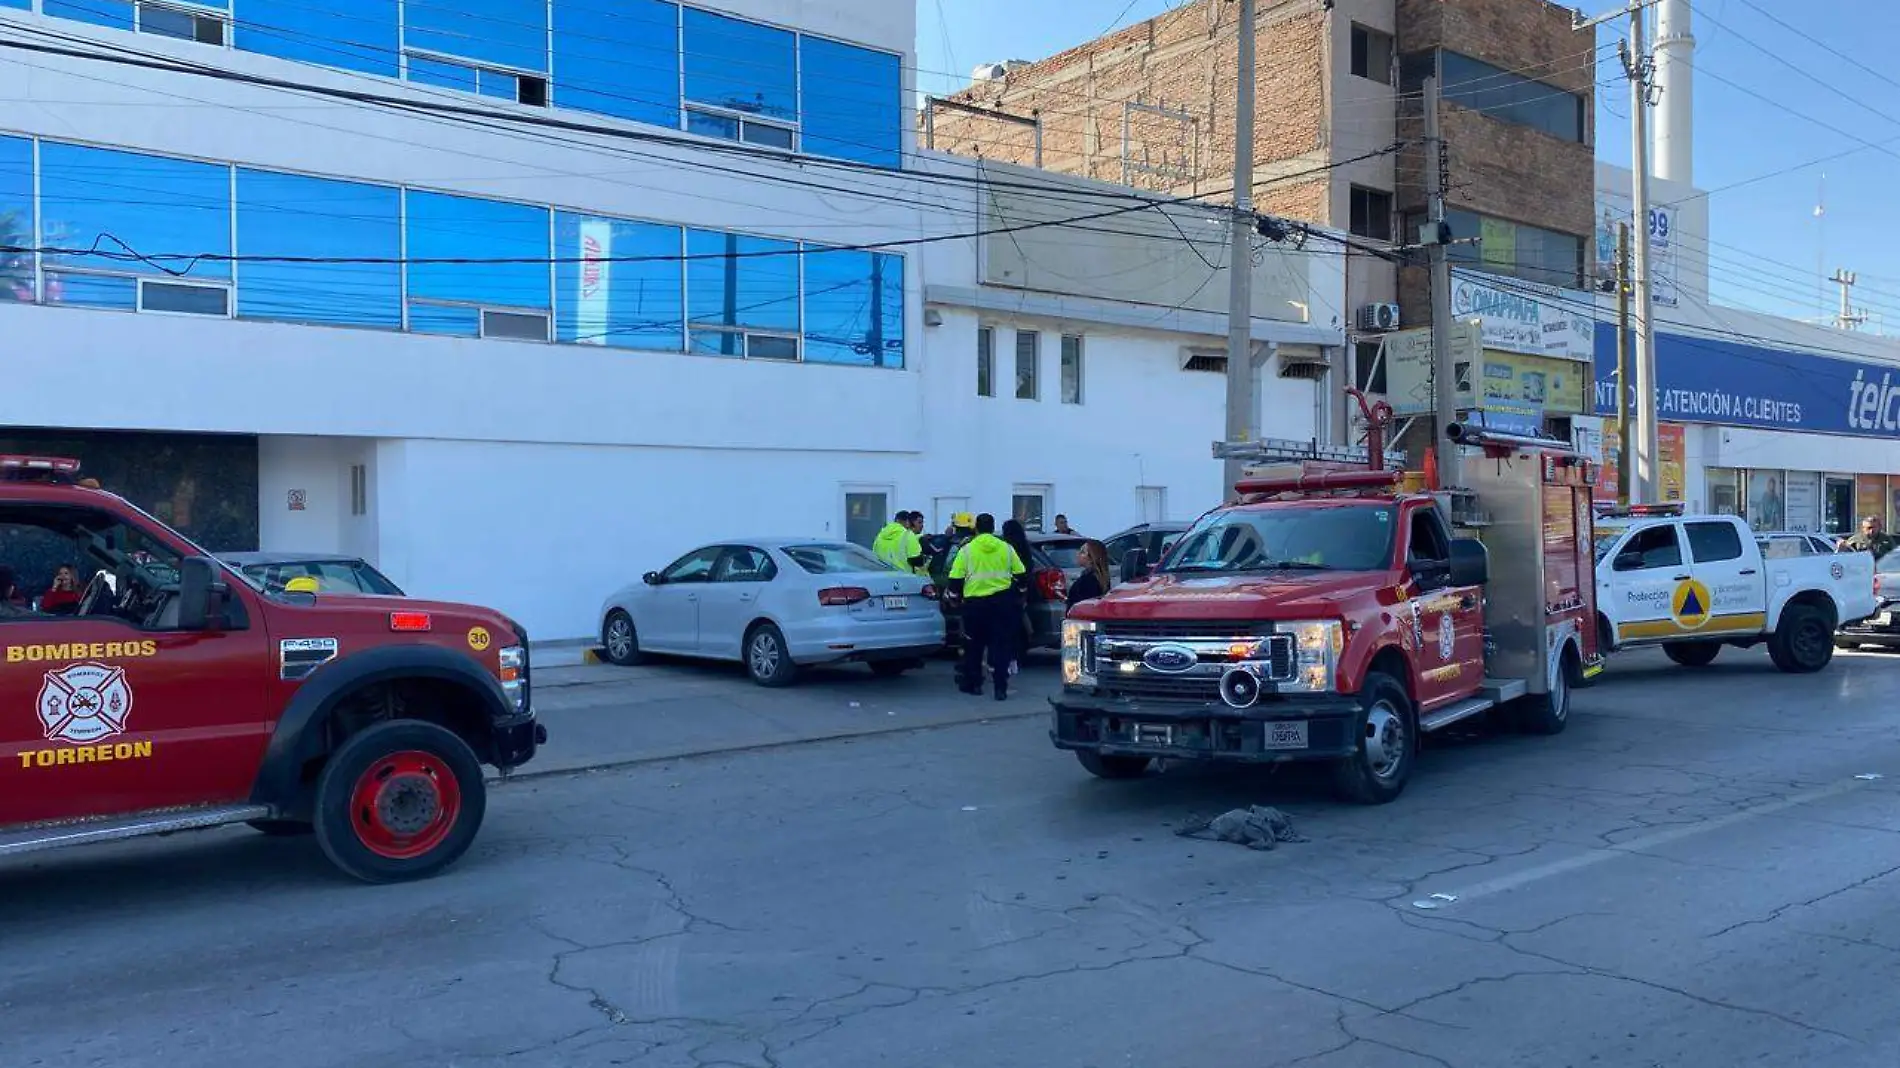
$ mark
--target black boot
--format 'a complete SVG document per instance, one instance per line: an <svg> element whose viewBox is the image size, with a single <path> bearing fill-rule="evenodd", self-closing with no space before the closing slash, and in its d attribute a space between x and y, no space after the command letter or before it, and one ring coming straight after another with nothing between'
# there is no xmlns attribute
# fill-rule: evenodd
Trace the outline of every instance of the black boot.
<svg viewBox="0 0 1900 1068"><path fill-rule="evenodd" d="M1005 701L1007 698L1007 685L1000 681L994 684L994 699L997 701Z"/></svg>

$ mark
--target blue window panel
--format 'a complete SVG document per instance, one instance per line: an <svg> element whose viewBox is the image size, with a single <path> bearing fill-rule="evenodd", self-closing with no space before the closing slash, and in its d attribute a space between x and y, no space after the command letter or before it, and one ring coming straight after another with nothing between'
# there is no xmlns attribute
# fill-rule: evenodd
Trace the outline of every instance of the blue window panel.
<svg viewBox="0 0 1900 1068"><path fill-rule="evenodd" d="M697 355L732 357L742 357L745 353L745 340L743 334L728 332L696 331L691 334L690 353Z"/></svg>
<svg viewBox="0 0 1900 1068"><path fill-rule="evenodd" d="M688 8L683 19L683 54L686 100L794 122L797 117L796 37L788 31Z"/></svg>
<svg viewBox="0 0 1900 1068"><path fill-rule="evenodd" d="M809 247L805 259L804 316L805 358L807 362L898 368L904 367L904 260L897 255L864 251L826 251Z"/></svg>
<svg viewBox="0 0 1900 1068"><path fill-rule="evenodd" d="M472 93L477 91L478 81L477 71L472 68L425 58L411 56L408 62L407 77L410 82Z"/></svg>
<svg viewBox="0 0 1900 1068"><path fill-rule="evenodd" d="M35 246L33 198L32 143L28 139L0 137L0 247L31 249ZM35 298L34 254L30 251L22 252L0 251L0 302L32 302Z"/></svg>
<svg viewBox="0 0 1900 1068"><path fill-rule="evenodd" d="M30 0L0 0L0 7L8 7L26 10L30 10L32 5Z"/></svg>
<svg viewBox="0 0 1900 1068"><path fill-rule="evenodd" d="M801 79L803 88L802 151L813 154L842 158L894 169L900 165L902 129L905 119L902 97L901 57L812 37L801 39Z"/></svg>
<svg viewBox="0 0 1900 1068"><path fill-rule="evenodd" d="M546 310L550 304L549 249L549 209L468 197L412 191L407 194L408 296L489 306ZM513 262L417 262L430 260L517 261Z"/></svg>
<svg viewBox="0 0 1900 1068"><path fill-rule="evenodd" d="M46 303L130 311L136 310L138 281L130 277L77 274L49 271L46 276Z"/></svg>
<svg viewBox="0 0 1900 1068"><path fill-rule="evenodd" d="M46 0L41 7L44 14L111 28L132 29L134 22L132 5L124 0Z"/></svg>
<svg viewBox="0 0 1900 1068"><path fill-rule="evenodd" d="M698 135L729 140L739 140L740 124L738 119L720 115L696 111L688 111L686 128L688 132Z"/></svg>
<svg viewBox="0 0 1900 1068"><path fill-rule="evenodd" d="M710 231L688 230L688 314L693 325L739 327L796 333L799 322L798 295L799 261L798 246L791 242Z"/></svg>
<svg viewBox="0 0 1900 1068"><path fill-rule="evenodd" d="M478 73L478 92L484 96L514 102L519 101L519 77L513 73L485 70Z"/></svg>
<svg viewBox="0 0 1900 1068"><path fill-rule="evenodd" d="M398 0L234 0L233 44L236 49L296 61L392 77L399 73L399 31Z"/></svg>
<svg viewBox="0 0 1900 1068"><path fill-rule="evenodd" d="M190 260L195 256L229 257L231 224L230 169L226 166L51 142L41 142L41 184L42 242L74 249L98 249L46 257L46 263L97 268L152 275L183 273L189 278L230 279L229 259Z"/></svg>
<svg viewBox="0 0 1900 1068"><path fill-rule="evenodd" d="M554 5L554 103L561 108L578 109L673 128L679 125L680 68L678 6L653 0L621 0L610 9L599 0L571 0Z"/></svg>
<svg viewBox="0 0 1900 1068"><path fill-rule="evenodd" d="M412 0L404 5L405 28L404 42L407 47L531 71L546 72L548 59L548 6L545 0Z"/></svg>
<svg viewBox="0 0 1900 1068"><path fill-rule="evenodd" d="M605 219L560 212L555 215L557 268L556 341L650 350L681 351L683 346L682 301L684 274L680 261L681 231L676 227Z"/></svg>
<svg viewBox="0 0 1900 1068"><path fill-rule="evenodd" d="M473 338L480 337L480 311L474 307L430 305L411 302L410 307L410 328L411 332Z"/></svg>
<svg viewBox="0 0 1900 1068"><path fill-rule="evenodd" d="M396 188L245 169L237 170L237 253L243 261L237 285L237 316L243 318L397 329L401 327L401 192ZM288 258L382 260L378 263L272 262Z"/></svg>

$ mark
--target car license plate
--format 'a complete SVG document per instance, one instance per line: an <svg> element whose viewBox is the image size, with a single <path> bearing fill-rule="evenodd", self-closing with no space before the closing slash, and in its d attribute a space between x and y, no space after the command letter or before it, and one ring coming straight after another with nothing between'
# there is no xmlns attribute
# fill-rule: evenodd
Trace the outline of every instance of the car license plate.
<svg viewBox="0 0 1900 1068"><path fill-rule="evenodd" d="M1303 721L1268 723L1264 747L1269 750L1298 750L1308 748L1308 721Z"/></svg>
<svg viewBox="0 0 1900 1068"><path fill-rule="evenodd" d="M888 611L907 611L909 606L908 601L908 596L887 596L882 599L883 608Z"/></svg>

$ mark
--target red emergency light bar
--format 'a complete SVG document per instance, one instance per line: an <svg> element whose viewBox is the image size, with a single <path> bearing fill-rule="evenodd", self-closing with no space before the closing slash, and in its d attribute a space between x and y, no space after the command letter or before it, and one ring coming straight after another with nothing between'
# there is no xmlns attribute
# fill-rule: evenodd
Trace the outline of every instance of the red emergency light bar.
<svg viewBox="0 0 1900 1068"><path fill-rule="evenodd" d="M1626 517L1638 518L1647 517L1677 517L1685 514L1685 505L1681 502L1668 502L1670 503L1636 504L1619 507L1612 505L1606 508L1599 509L1598 518Z"/></svg>
<svg viewBox="0 0 1900 1068"><path fill-rule="evenodd" d="M1402 471L1375 471L1321 472L1301 475L1294 478L1269 478L1243 479L1236 483L1236 492L1242 495L1270 495L1359 489L1364 490L1389 489L1397 484L1403 476Z"/></svg>
<svg viewBox="0 0 1900 1068"><path fill-rule="evenodd" d="M80 460L69 458L22 455L0 455L0 478L19 481L38 480L70 483L75 480L80 467Z"/></svg>

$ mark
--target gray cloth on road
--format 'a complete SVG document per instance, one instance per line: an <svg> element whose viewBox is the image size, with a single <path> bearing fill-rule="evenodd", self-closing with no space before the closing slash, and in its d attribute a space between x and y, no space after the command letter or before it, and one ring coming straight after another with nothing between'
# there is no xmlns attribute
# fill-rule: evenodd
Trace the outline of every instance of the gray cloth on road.
<svg viewBox="0 0 1900 1068"><path fill-rule="evenodd" d="M1254 850L1265 851L1274 849L1280 843L1302 843L1309 840L1295 832L1289 816L1275 808L1257 805L1232 810L1205 821L1198 821L1176 832L1180 836L1240 844Z"/></svg>

